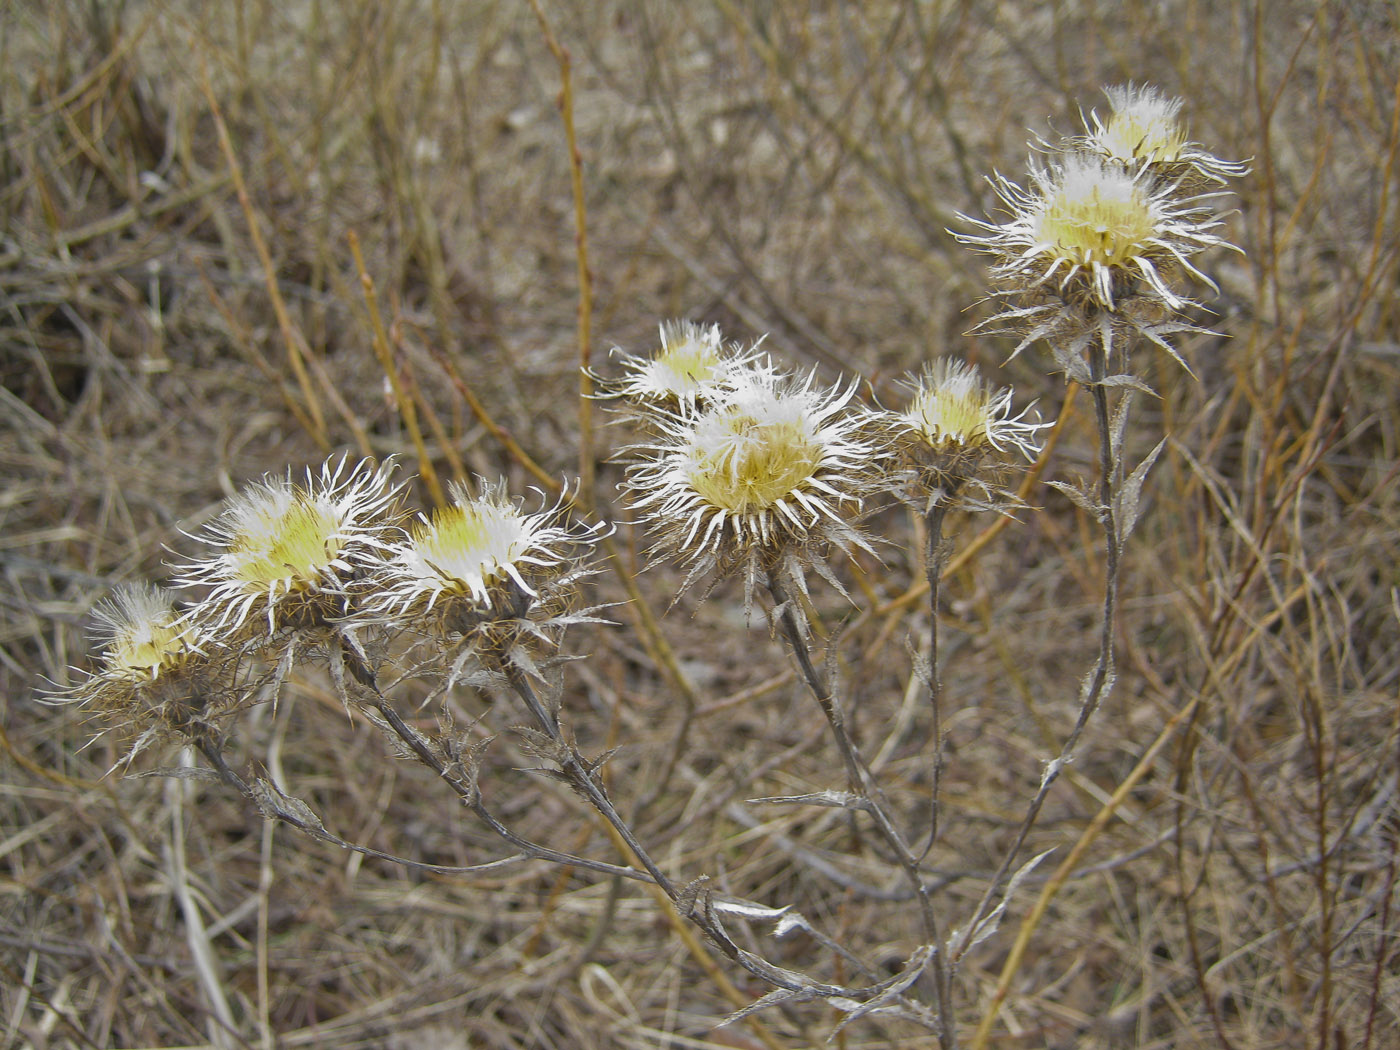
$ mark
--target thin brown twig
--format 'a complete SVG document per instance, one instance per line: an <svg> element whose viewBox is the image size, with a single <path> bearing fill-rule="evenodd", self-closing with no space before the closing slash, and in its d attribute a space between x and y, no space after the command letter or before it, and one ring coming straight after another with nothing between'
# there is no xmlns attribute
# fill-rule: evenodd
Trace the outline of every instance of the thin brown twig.
<svg viewBox="0 0 1400 1050"><path fill-rule="evenodd" d="M578 144L574 115L574 96L572 78L572 59L568 49L562 46L555 35L539 0L529 0L547 45L559 65L561 84L558 102L566 140L575 223L575 250L578 286L577 327L579 382L579 497L584 509L592 509L595 477L591 364L592 360L592 276L589 263L586 203L584 191L582 154Z"/></svg>

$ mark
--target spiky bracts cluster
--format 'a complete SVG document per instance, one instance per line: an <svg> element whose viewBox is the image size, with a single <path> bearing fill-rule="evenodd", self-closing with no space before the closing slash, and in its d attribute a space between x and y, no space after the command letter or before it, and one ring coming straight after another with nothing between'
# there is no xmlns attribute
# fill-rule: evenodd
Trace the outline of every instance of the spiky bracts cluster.
<svg viewBox="0 0 1400 1050"><path fill-rule="evenodd" d="M210 556L181 565L175 583L207 590L194 609L209 631L246 641L269 637L281 630L323 626L351 616L352 591L377 564L396 519L399 488L391 482L392 464L375 467L366 460L352 467L346 457L327 462L317 474L308 470L303 483L287 477L264 477L230 499L224 511L195 539L212 548Z"/></svg>
<svg viewBox="0 0 1400 1050"><path fill-rule="evenodd" d="M856 384L828 387L819 383L814 372L805 376L785 375L768 366L751 366L732 374L726 387L715 392L703 406L652 414L653 440L634 446L625 484L633 504L657 538L654 553L675 558L690 571L684 587L712 570L721 575L744 568L750 581L783 565L791 573L807 565L831 579L824 557L832 546L847 552L870 544L851 524L871 486L885 452L865 436L859 415L849 409Z"/></svg>
<svg viewBox="0 0 1400 1050"><path fill-rule="evenodd" d="M534 667L533 648L553 649L564 626L593 618L574 610L578 579L590 572L591 553L604 528L570 521L566 513L567 492L552 505L530 513L508 495L504 482L484 485L477 496L461 484L451 487L451 502L430 515L420 515L401 541L391 544L373 579L373 596L366 606L366 618L453 642L455 666L460 670L463 654L471 654L491 667L506 661L527 671Z"/></svg>
<svg viewBox="0 0 1400 1050"><path fill-rule="evenodd" d="M954 234L962 242L993 257L992 278L1011 306L986 323L1023 334L1015 353L1042 337L1050 341L1059 364L1076 379L1090 379L1081 359L1089 340L1100 340L1110 356L1115 336L1129 331L1143 336L1186 366L1167 337L1196 328L1177 319L1193 302L1183 289L1193 281L1215 290L1214 282L1192 260L1207 249L1232 246L1220 233L1224 219L1216 209L1217 194L1196 191L1201 179L1239 173L1238 167L1218 161L1188 143L1178 120L1180 104L1146 88L1111 90L1115 111L1106 122L1094 117L1090 136L1067 141L1045 165L1032 165L1028 188L997 175L992 184L1010 216L1001 224L960 216L979 232Z"/></svg>

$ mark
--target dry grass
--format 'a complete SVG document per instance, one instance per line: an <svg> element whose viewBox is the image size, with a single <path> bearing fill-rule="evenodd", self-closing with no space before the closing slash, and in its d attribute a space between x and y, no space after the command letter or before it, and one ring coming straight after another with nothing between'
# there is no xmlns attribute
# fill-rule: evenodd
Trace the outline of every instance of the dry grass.
<svg viewBox="0 0 1400 1050"><path fill-rule="evenodd" d="M180 4L9 3L0 9L0 512L0 651L5 759L0 797L0 1044L17 1046L818 1047L838 1019L825 1005L794 1006L717 1029L733 1005L641 889L535 863L472 879L433 875L352 856L267 823L230 790L201 782L103 777L121 752L76 710L39 705L35 690L86 662L85 614L118 581L162 578L164 557L243 480L345 448L402 456L425 477L509 473L515 486L579 471L579 305L575 221L557 63L526 3ZM1033 350L996 372L1005 343L967 334L986 273L944 230L991 204L983 174L1023 170L1026 132L1071 131L1104 84L1145 80L1186 98L1193 136L1225 157L1254 157L1231 231L1247 256L1213 255L1220 337L1195 337L1182 348L1199 381L1164 360L1147 377L1164 396L1135 415L1138 456L1170 434L1126 561L1118 682L1073 769L1055 788L1027 850L1069 849L1170 720L1187 712L1046 911L999 1012L997 1047L1386 1048L1400 1040L1400 704L1400 451L1397 223L1400 11L1387 3L673 3L544 2L551 30L568 51L589 238L592 350L650 348L658 321L684 315L766 343L785 359L887 380L944 351L971 356L1055 416L1067 393ZM908 907L880 899L892 872L869 837L832 812L744 805L742 799L835 787L838 759L780 648L725 585L702 604L685 597L660 625L701 699L680 765L661 779L685 706L671 677L632 627L573 635L567 717L587 749L621 746L606 775L650 846L679 876L801 912L878 964L897 967L911 950ZM1101 558L1089 521L1043 485L1026 512L947 581L945 834L930 859L949 926L972 907L1073 717L1077 679L1092 658ZM238 757L267 763L343 837L425 863L475 864L499 849L425 770L400 760L311 673L239 727ZM903 639L922 636L920 540L893 511L879 523L895 547L860 580L859 614L825 596L861 742L910 821L926 798L928 724ZM529 759L501 743L490 758L485 790L521 831L606 860L618 855L579 799L524 771ZM959 976L959 1018L968 1033L982 1017L1040 874ZM801 934L775 942L759 926L744 935L773 960L841 980L844 963ZM1094 430L1081 398L1066 422L1046 479L1091 474ZM869 1018L835 1036L838 1047L935 1046L929 1032ZM591 429L600 513L614 516L616 431ZM640 578L658 617L677 579L664 569ZM517 717L473 695L460 704L497 728ZM950 530L962 548L988 523L963 517ZM766 990L721 966L745 1002Z"/></svg>

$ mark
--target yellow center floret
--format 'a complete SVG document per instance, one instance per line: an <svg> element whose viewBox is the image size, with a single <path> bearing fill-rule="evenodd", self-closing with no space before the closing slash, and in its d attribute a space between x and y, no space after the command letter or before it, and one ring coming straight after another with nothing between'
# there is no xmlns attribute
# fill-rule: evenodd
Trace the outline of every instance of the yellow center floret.
<svg viewBox="0 0 1400 1050"><path fill-rule="evenodd" d="M227 554L229 574L242 582L248 590L264 590L281 585L288 589L309 586L315 583L341 550L341 515L332 504L308 497L304 492L270 492L267 499L254 501L244 508Z"/></svg>
<svg viewBox="0 0 1400 1050"><path fill-rule="evenodd" d="M695 492L711 505L735 514L761 513L804 485L821 464L822 447L803 418L761 420L745 412L733 409L716 414L694 438L688 480Z"/></svg>
<svg viewBox="0 0 1400 1050"><path fill-rule="evenodd" d="M160 670L177 662L184 650L181 631L169 624L156 621L132 623L114 637L106 656L107 670L121 677L137 678L156 677Z"/></svg>
<svg viewBox="0 0 1400 1050"><path fill-rule="evenodd" d="M1132 258L1142 254L1146 245L1156 232L1157 220L1146 194L1127 173L1095 165L1074 165L1066 168L1060 181L1050 188L1036 222L1036 238L1054 253L1079 265L1108 267L1123 266Z"/></svg>
<svg viewBox="0 0 1400 1050"><path fill-rule="evenodd" d="M936 376L920 387L905 416L918 429L929 444L936 447L947 444L970 445L986 443L987 435L989 398L986 390L972 372L954 369L945 376Z"/></svg>
<svg viewBox="0 0 1400 1050"><path fill-rule="evenodd" d="M515 507L488 502L453 505L436 513L430 522L420 522L412 528L411 542L420 564L448 589L482 595L485 586L502 581L511 565L528 549L532 537L528 521Z"/></svg>
<svg viewBox="0 0 1400 1050"><path fill-rule="evenodd" d="M1111 156L1125 160L1147 161L1153 163L1169 163L1178 159L1186 142L1184 132L1177 121L1158 112L1146 111L1115 112L1095 139L1101 148Z"/></svg>

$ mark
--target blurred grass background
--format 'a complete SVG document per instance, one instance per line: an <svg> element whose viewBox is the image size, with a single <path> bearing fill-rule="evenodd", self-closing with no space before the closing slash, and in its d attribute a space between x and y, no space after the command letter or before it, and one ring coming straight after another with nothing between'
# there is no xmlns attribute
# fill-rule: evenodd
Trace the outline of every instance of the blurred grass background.
<svg viewBox="0 0 1400 1050"><path fill-rule="evenodd" d="M508 440L555 476L579 472L579 280L559 65L526 2L26 3L0 5L0 676L0 1046L799 1047L822 1045L838 1017L819 1005L765 1013L761 1029L716 1026L732 1007L637 890L533 864L488 880L428 876L346 856L265 823L227 791L195 784L103 776L122 753L77 711L40 705L35 693L87 661L86 613L118 581L164 578L163 559L245 479L317 462L332 449L403 457L408 468L532 480ZM1000 368L1008 342L969 333L987 289L983 260L954 245L947 229L994 206L986 174L1025 172L1028 136L1073 133L1106 84L1147 81L1185 99L1192 137L1226 159L1254 158L1229 227L1246 256L1213 255L1215 330L1182 345L1198 379L1144 356L1159 401L1139 400L1131 442L1145 451L1169 433L1128 558L1118 684L1073 772L1056 788L1031 848L1071 844L1162 727L1193 698L1201 702L1051 909L1001 1015L1001 1047L1389 1047L1400 1041L1400 901L1396 894L1400 733L1397 238L1400 5L1382 2L628 2L543 0L550 29L567 52L587 219L592 359L652 348L658 322L683 315L764 345L787 362L885 383L939 353L963 354L1053 419L1067 394L1037 349ZM746 626L732 588L682 600L661 626L702 696L674 775L661 777L687 705L632 630L577 636L566 709L582 741L623 748L609 766L614 790L677 874L803 913L884 966L907 957L907 906L879 899L889 868L849 825L825 815L738 805L740 799L833 787L836 766L820 720L758 622ZM1100 560L1092 526L1059 494L1039 486L1028 511L949 581L947 829L929 864L943 875L947 926L970 909L1073 714L1078 677L1091 657ZM277 766L338 834L398 854L447 865L487 860L496 848L421 771L398 760L311 675L240 729L247 756ZM904 643L921 635L919 540L908 517L888 511L877 523L894 547L859 569L861 616L828 598L860 738L913 821L927 792L927 723ZM523 831L612 858L579 802L518 771L506 752L485 787ZM1012 935L1006 929L967 960L958 983L963 1024L979 1019ZM1092 472L1092 422L1072 407L1046 478ZM929 1033L870 1018L835 1037L841 1047L934 1046ZM774 960L839 979L843 962L800 936L776 942L752 931ZM626 434L596 430L598 512L619 517L608 453ZM659 616L677 580L664 569L639 579ZM961 546L989 523L969 517L953 528Z"/></svg>

